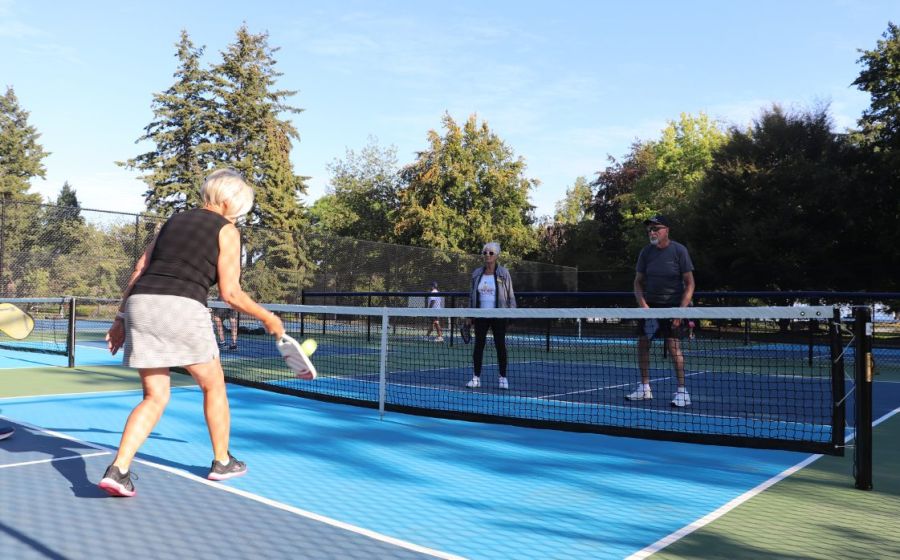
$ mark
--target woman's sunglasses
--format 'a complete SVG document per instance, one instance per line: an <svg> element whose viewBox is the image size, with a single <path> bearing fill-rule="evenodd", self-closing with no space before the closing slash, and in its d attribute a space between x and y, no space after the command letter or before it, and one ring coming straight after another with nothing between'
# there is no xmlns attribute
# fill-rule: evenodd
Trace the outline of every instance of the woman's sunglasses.
<svg viewBox="0 0 900 560"><path fill-rule="evenodd" d="M491 251L483 251L482 254L486 256L494 256L495 254L495 252Z"/></svg>

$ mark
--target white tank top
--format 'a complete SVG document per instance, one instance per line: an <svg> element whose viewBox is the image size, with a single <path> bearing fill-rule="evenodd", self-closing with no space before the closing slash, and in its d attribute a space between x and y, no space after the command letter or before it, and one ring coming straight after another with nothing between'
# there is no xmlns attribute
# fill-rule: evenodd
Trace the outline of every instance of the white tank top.
<svg viewBox="0 0 900 560"><path fill-rule="evenodd" d="M483 274L478 286L479 298L479 308L495 308L497 299L495 275L491 275Z"/></svg>

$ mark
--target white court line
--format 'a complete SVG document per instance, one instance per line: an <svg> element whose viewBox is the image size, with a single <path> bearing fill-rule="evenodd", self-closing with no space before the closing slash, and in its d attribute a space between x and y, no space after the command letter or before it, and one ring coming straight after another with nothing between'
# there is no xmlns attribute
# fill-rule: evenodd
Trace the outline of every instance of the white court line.
<svg viewBox="0 0 900 560"><path fill-rule="evenodd" d="M31 461L4 465L0 465L0 469L25 466L69 460L76 459L80 459L98 456L111 455L112 451L105 451L82 455L76 455Z"/></svg>
<svg viewBox="0 0 900 560"><path fill-rule="evenodd" d="M626 560L642 560L685 537L723 516L740 505L766 490L770 487L821 458L823 454L816 454L785 470L725 504L714 511L699 519L666 536L647 547L627 557ZM873 428L900 412L900 406L873 422ZM853 440L855 435L851 434L845 439L848 443Z"/></svg>
<svg viewBox="0 0 900 560"><path fill-rule="evenodd" d="M175 468L151 462L143 459L135 458L135 462L205 485L218 490L228 492L259 503L309 519L405 549L447 560L467 560L463 557L436 550L382 534L360 527L292 506L246 491L223 485ZM110 454L113 449L108 447L83 441L69 435L45 429L22 422L16 422L21 425L43 433L103 451L103 453L84 455L80 457ZM72 459L78 457L68 457Z"/></svg>
<svg viewBox="0 0 900 560"><path fill-rule="evenodd" d="M635 385L634 381L617 385L600 387L578 391L540 396L535 398L546 399L551 399L555 397L565 396L584 393L614 389ZM708 373L715 373L711 371L698 371L696 372L686 373L685 377L693 376ZM651 381L663 381L673 379L674 375L667 375L669 376L655 378L651 378Z"/></svg>

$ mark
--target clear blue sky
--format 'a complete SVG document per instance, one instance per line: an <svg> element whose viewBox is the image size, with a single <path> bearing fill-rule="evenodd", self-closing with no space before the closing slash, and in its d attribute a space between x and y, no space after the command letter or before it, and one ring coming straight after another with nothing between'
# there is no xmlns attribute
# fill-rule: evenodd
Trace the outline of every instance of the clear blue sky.
<svg viewBox="0 0 900 560"><path fill-rule="evenodd" d="M427 130L438 129L445 110L460 122L473 112L486 121L528 165L527 174L543 183L531 195L538 215L548 215L579 175L591 177L607 165L607 155L622 157L635 139L650 139L682 112L701 112L730 123L746 124L771 102L801 109L826 101L839 128L853 126L870 99L850 85L859 73L857 48L873 49L890 21L900 22L900 4L897 0L611 1L332 1L94 1L0 0L0 86L12 86L48 152L46 180L35 179L33 189L54 200L66 179L75 187L83 207L136 212L143 210L143 186L133 173L113 165L150 148L134 144L151 118L151 95L171 86L176 65L174 45L185 28L197 45L206 45L206 62L215 62L244 21L253 33L268 31L283 75L278 87L299 91L291 103L306 110L292 118L302 137L292 156L296 173L312 176L306 204L323 195L329 180L327 164L367 145L369 135L397 148L401 165L413 161L415 152L425 148Z"/></svg>

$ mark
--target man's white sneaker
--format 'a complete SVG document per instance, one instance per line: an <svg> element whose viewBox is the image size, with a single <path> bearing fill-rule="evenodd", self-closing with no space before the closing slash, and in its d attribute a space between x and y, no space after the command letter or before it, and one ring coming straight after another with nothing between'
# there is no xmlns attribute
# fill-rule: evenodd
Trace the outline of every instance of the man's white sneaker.
<svg viewBox="0 0 900 560"><path fill-rule="evenodd" d="M640 387L636 390L625 397L629 400L648 400L653 399L651 390L649 388L645 389Z"/></svg>
<svg viewBox="0 0 900 560"><path fill-rule="evenodd" d="M500 377L499 380L499 388L504 390L509 389L509 385L507 377Z"/></svg>
<svg viewBox="0 0 900 560"><path fill-rule="evenodd" d="M441 336L439 336L434 339L434 340L436 343L440 343L444 342L444 338Z"/></svg>
<svg viewBox="0 0 900 560"><path fill-rule="evenodd" d="M686 390L680 389L675 394L672 401L671 405L678 407L683 407L691 405L691 400L689 394Z"/></svg>
<svg viewBox="0 0 900 560"><path fill-rule="evenodd" d="M474 377L466 384L466 387L471 388L478 388L481 386L481 382L480 377L476 376L472 376Z"/></svg>

